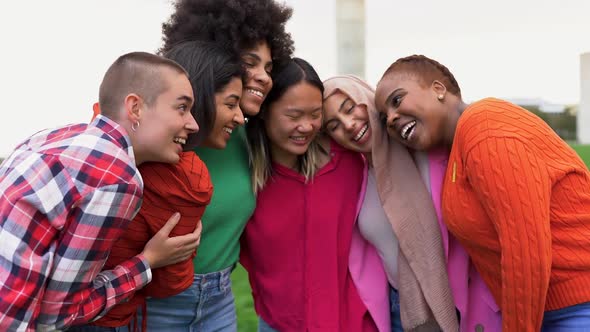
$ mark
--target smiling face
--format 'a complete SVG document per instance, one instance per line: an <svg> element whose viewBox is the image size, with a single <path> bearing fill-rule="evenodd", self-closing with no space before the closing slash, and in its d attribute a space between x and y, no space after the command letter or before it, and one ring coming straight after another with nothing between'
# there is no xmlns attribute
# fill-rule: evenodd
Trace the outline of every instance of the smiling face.
<svg viewBox="0 0 590 332"><path fill-rule="evenodd" d="M183 147L189 134L197 132L199 128L193 116L190 111L193 103L193 93L191 85L186 75L167 69L162 69L163 80L167 83L167 89L156 98L152 105L146 105L140 97L138 103L140 108L139 117L139 125L133 133L133 146L137 164L150 161L154 162L175 163L179 161Z"/></svg>
<svg viewBox="0 0 590 332"><path fill-rule="evenodd" d="M242 82L240 78L236 77L231 80L224 88L223 90L215 94L215 103L216 111L215 120L211 131L202 144L207 147L218 149L224 149L231 136L232 132L239 126L244 124L244 117L240 105L240 99L242 95Z"/></svg>
<svg viewBox="0 0 590 332"><path fill-rule="evenodd" d="M420 81L418 77L409 73L391 72L380 81L376 89L375 100L378 109L386 120L386 125L389 136L399 141L406 146L415 150L427 150L438 147L443 144L448 131L448 115L449 110L445 108L445 104L438 97L445 91L443 86L437 81L428 84Z"/></svg>
<svg viewBox="0 0 590 332"><path fill-rule="evenodd" d="M261 42L251 49L245 51L242 55L242 60L245 66L247 73L247 77L243 85L243 93L240 105L243 111L246 115L253 116L259 113L262 104L272 87L271 73L273 66L270 49L266 42Z"/></svg>
<svg viewBox="0 0 590 332"><path fill-rule="evenodd" d="M287 89L283 95L270 105L264 122L267 135L270 142L270 149L273 161L288 167L293 167L296 163L297 157L305 153L321 127L322 119L322 93L318 88L304 81L303 81Z"/></svg>
<svg viewBox="0 0 590 332"><path fill-rule="evenodd" d="M369 118L367 106L363 104L358 104L347 95L338 90L324 101L324 127L329 136L342 146L350 150L363 153L367 153L371 152L371 136L372 132L369 123Z"/></svg>

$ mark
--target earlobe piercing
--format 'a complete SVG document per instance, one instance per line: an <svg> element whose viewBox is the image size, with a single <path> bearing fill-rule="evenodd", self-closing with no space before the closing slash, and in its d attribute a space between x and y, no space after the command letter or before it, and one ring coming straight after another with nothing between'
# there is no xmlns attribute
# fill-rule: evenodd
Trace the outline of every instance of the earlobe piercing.
<svg viewBox="0 0 590 332"><path fill-rule="evenodd" d="M136 131L139 126L139 121L135 121L137 122L133 123L131 127L132 131L136 132Z"/></svg>
<svg viewBox="0 0 590 332"><path fill-rule="evenodd" d="M443 94L439 94L438 96L438 100L442 100L441 101L444 99L444 95Z"/></svg>

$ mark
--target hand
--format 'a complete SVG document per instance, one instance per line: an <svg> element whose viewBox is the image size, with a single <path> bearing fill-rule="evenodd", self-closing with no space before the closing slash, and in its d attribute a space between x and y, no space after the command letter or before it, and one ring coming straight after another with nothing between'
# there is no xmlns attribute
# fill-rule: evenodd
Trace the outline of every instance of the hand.
<svg viewBox="0 0 590 332"><path fill-rule="evenodd" d="M196 228L193 232L185 235L173 237L168 236L180 220L180 215L178 212L171 216L167 222L148 242L144 247L143 254L147 261L151 269L169 265L189 259L199 245L201 236L202 226L201 220L198 221Z"/></svg>

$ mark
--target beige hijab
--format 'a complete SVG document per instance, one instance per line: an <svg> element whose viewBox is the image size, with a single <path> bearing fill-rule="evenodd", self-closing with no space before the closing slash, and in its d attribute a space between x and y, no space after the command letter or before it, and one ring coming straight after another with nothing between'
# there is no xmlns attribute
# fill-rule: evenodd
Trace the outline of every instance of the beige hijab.
<svg viewBox="0 0 590 332"><path fill-rule="evenodd" d="M358 104L367 105L372 133L372 159L376 177L378 193L385 212L399 241L400 253L398 257L400 305L402 324L405 331L458 331L459 327L454 304L449 284L441 235L432 199L408 150L398 142L389 138L381 122L374 103L374 89L361 79L348 75L331 77L324 82L324 100L337 91L344 93Z"/></svg>

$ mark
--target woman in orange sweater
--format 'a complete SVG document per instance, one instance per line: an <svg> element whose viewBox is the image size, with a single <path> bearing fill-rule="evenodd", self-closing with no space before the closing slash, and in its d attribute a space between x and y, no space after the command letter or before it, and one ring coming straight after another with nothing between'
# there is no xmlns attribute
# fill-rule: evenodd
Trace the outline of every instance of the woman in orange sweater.
<svg viewBox="0 0 590 332"><path fill-rule="evenodd" d="M462 99L460 89L453 75L445 66L424 56L415 55L397 60L388 68L377 87L375 98L389 136L412 149L426 151L442 147L451 150L442 195L444 219L450 231L461 241L501 308L503 331L583 331L590 326L590 221L590 172L576 153L540 118L518 106L502 100L487 98L468 105Z"/></svg>

